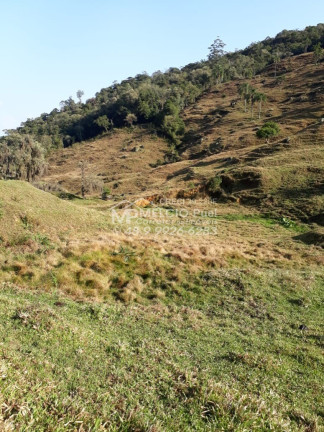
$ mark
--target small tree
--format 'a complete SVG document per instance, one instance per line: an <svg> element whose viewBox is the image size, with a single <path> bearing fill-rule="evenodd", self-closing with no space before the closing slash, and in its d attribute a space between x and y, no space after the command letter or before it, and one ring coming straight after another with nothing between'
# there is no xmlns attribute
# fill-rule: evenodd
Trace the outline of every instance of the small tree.
<svg viewBox="0 0 324 432"><path fill-rule="evenodd" d="M314 50L314 57L315 65L317 65L322 58L323 56L323 48L321 46L320 42L319 42L315 45Z"/></svg>
<svg viewBox="0 0 324 432"><path fill-rule="evenodd" d="M79 165L81 169L81 195L84 199L85 198L86 186L86 177L85 172L87 163L83 160L79 162Z"/></svg>
<svg viewBox="0 0 324 432"><path fill-rule="evenodd" d="M262 93L258 93L255 95L255 99L259 104L258 116L259 120L261 118L262 106L262 102L265 102L267 99L266 95Z"/></svg>
<svg viewBox="0 0 324 432"><path fill-rule="evenodd" d="M222 83L224 76L224 70L223 66L219 63L215 65L212 70L212 77L215 81L216 79L216 84Z"/></svg>
<svg viewBox="0 0 324 432"><path fill-rule="evenodd" d="M87 175L85 181L85 189L86 193L94 194L92 193L97 192L101 195L103 191L104 184L102 180L103 179L98 178L95 174L89 174L91 175Z"/></svg>
<svg viewBox="0 0 324 432"><path fill-rule="evenodd" d="M279 125L276 123L272 121L268 121L270 122L266 122L256 133L257 137L260 138L265 138L267 139L274 136L278 135L280 131Z"/></svg>
<svg viewBox="0 0 324 432"><path fill-rule="evenodd" d="M132 124L137 122L137 117L136 115L132 113L128 113L125 119L125 122L131 127L134 125Z"/></svg>
<svg viewBox="0 0 324 432"><path fill-rule="evenodd" d="M95 123L100 127L104 128L104 129L107 134L109 130L112 126L112 123L108 118L106 115L104 115L99 117L93 122Z"/></svg>
<svg viewBox="0 0 324 432"><path fill-rule="evenodd" d="M94 174L87 172L88 171L88 165L87 161L81 160L79 164L81 171L81 194L82 198L85 198L86 194L91 194L96 191L100 193L101 194L103 190L104 185L103 181Z"/></svg>
<svg viewBox="0 0 324 432"><path fill-rule="evenodd" d="M175 144L176 146L180 144L182 138L185 132L185 125L182 119L176 114L172 115L166 115L163 120L162 126L162 130L165 135L170 139L171 143Z"/></svg>
<svg viewBox="0 0 324 432"><path fill-rule="evenodd" d="M251 89L252 89L249 83L244 83L239 86L239 90L238 91L241 97L244 101L244 110L246 113L247 107L247 103L249 102L250 98Z"/></svg>
<svg viewBox="0 0 324 432"><path fill-rule="evenodd" d="M102 200L107 200L109 195L111 194L111 192L109 188L110 187L104 186L103 187L101 199L102 197Z"/></svg>
<svg viewBox="0 0 324 432"><path fill-rule="evenodd" d="M278 65L280 62L282 55L282 53L277 50L274 54L273 57L274 64L275 66L274 76L276 79L277 75L277 71Z"/></svg>
<svg viewBox="0 0 324 432"><path fill-rule="evenodd" d="M250 97L251 113L251 118L253 118L254 113L253 111L254 105L258 98L259 93L253 88L251 88L250 91Z"/></svg>

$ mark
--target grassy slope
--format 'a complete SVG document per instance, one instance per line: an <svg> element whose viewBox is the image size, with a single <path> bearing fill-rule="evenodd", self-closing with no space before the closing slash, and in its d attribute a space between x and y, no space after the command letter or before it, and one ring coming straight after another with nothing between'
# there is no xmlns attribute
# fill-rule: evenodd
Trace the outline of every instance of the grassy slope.
<svg viewBox="0 0 324 432"><path fill-rule="evenodd" d="M285 276L272 273L260 274L257 279L233 273L224 273L222 279L210 275L206 281L210 295L209 301L194 305L135 305L127 307L117 304L101 306L74 302L57 294L28 293L6 286L0 291L0 331L2 342L0 356L2 423L10 430L50 431L97 431L101 430L146 431L214 430L239 431L269 431L319 430L323 413L321 407L321 383L323 363L320 336L320 280L314 280L309 272L289 280ZM297 327L306 321L310 330L302 332Z"/></svg>
<svg viewBox="0 0 324 432"><path fill-rule="evenodd" d="M29 230L34 234L42 234L47 235L57 240L62 237L86 231L90 233L100 229L101 224L104 222L100 214L89 211L87 208L77 206L67 201L64 201L50 194L37 189L27 183L14 181L0 181L0 201L1 205L0 234L3 242L15 242Z"/></svg>
<svg viewBox="0 0 324 432"><path fill-rule="evenodd" d="M264 430L293 431L320 430L322 419L320 386L323 368L321 338L321 299L323 284L321 247L304 245L295 238L309 229L306 225L283 226L275 220L264 218L241 206L217 205L218 234L212 237L194 236L186 232L176 235L127 235L112 232L109 209L95 201L62 201L25 183L0 181L1 218L0 223L1 246L0 253L2 287L0 291L0 430L65 431L149 431ZM152 219L151 227L159 226L159 221ZM298 330L301 324L308 326L306 331Z"/></svg>

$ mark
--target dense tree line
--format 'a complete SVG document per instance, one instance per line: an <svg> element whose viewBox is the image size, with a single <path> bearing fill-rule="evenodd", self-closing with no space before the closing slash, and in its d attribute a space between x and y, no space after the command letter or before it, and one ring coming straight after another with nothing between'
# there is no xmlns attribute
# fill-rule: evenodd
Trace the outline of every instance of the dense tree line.
<svg viewBox="0 0 324 432"><path fill-rule="evenodd" d="M323 48L324 42L324 24L319 24L316 26L312 26L306 27L303 31L295 30L284 30L279 33L273 38L267 38L261 42L254 42L249 47L242 51L243 56L244 55L256 57L261 60L266 50L268 55L271 55L274 60L276 56L281 58L289 56L301 54L314 51L315 47L319 42Z"/></svg>
<svg viewBox="0 0 324 432"><path fill-rule="evenodd" d="M313 51L317 63L324 41L324 23L309 27L302 31L283 31L273 38L268 38L261 42L252 43L247 49L230 53L224 52L225 44L218 38L210 45L208 59L190 64L182 68L171 68L164 73L157 71L150 76L145 72L129 78L119 83L115 82L109 87L103 89L93 97L82 103L83 90L77 92L78 103L72 97L60 103L60 109L55 109L34 119L28 119L14 132L38 141L45 152L52 148L72 145L74 142L92 138L104 132L108 132L115 127L131 127L135 124L148 125L158 133L168 138L173 150L178 146L185 132L185 127L180 115L183 108L195 102L198 97L212 86L236 78L250 78L271 64L275 64L275 71L282 58ZM241 95L251 106L252 116L254 103L259 102L259 114L264 97L255 93L250 89L246 89L245 97L243 88ZM2 141L2 147L7 141L9 148L11 142L6 136ZM13 133L9 131L9 136Z"/></svg>

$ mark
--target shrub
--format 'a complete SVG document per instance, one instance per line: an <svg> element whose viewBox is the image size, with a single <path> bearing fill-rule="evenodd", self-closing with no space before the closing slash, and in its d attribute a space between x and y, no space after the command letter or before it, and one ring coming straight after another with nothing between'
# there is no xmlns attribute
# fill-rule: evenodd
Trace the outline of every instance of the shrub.
<svg viewBox="0 0 324 432"><path fill-rule="evenodd" d="M218 191L222 182L222 178L218 176L217 176L210 179L207 185L208 190L210 193L214 193Z"/></svg>
<svg viewBox="0 0 324 432"><path fill-rule="evenodd" d="M205 185L206 185L206 191L210 197L215 198L221 198L223 195L223 191L221 186L222 182L222 177L218 176L216 176L214 177L209 179Z"/></svg>
<svg viewBox="0 0 324 432"><path fill-rule="evenodd" d="M267 138L278 135L280 131L279 125L276 123L272 121L268 121L270 122L266 122L256 133L257 137L260 138Z"/></svg>
<svg viewBox="0 0 324 432"><path fill-rule="evenodd" d="M102 198L103 200L107 200L109 195L111 194L111 189L110 191L109 187L105 186L103 188L102 194Z"/></svg>

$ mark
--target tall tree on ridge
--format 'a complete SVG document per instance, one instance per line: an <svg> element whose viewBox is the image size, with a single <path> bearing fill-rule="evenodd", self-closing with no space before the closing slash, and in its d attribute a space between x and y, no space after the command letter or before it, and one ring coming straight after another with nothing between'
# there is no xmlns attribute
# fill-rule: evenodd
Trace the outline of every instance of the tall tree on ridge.
<svg viewBox="0 0 324 432"><path fill-rule="evenodd" d="M84 93L82 90L78 90L76 94L76 95L79 100L80 105L82 101L82 95L83 97Z"/></svg>
<svg viewBox="0 0 324 432"><path fill-rule="evenodd" d="M211 61L216 61L226 54L226 52L224 49L224 48L226 45L218 36L209 48L209 52L208 59Z"/></svg>

